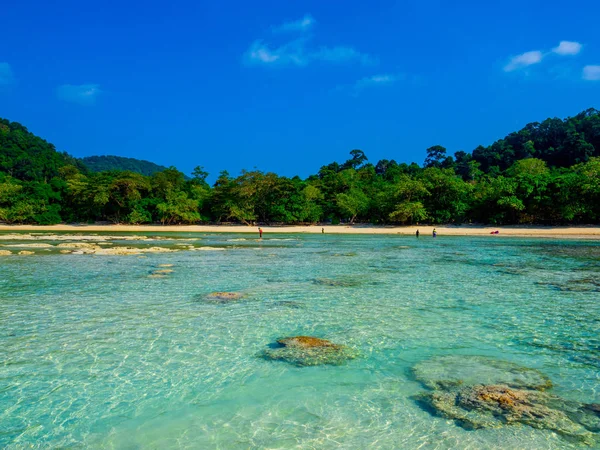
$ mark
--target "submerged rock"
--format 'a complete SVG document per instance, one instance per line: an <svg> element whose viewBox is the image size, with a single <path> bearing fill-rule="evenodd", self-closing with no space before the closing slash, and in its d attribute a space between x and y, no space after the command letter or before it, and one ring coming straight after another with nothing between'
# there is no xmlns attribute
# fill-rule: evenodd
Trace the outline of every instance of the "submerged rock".
<svg viewBox="0 0 600 450"><path fill-rule="evenodd" d="M140 248L123 246L121 247L101 248L95 251L95 254L102 255L115 255L122 256L135 255L139 255L145 253L164 253L177 251L178 250L162 247L158 247Z"/></svg>
<svg viewBox="0 0 600 450"><path fill-rule="evenodd" d="M24 250L23 251L19 251L18 254L19 255L33 255L36 253L32 251L28 251Z"/></svg>
<svg viewBox="0 0 600 450"><path fill-rule="evenodd" d="M557 282L549 283L539 283L544 284L556 290L567 292L600 292L600 281L595 278L582 278L580 279L575 279L566 281L561 283Z"/></svg>
<svg viewBox="0 0 600 450"><path fill-rule="evenodd" d="M175 271L171 269L162 269L160 270L155 270L151 273L156 274L167 274L172 273Z"/></svg>
<svg viewBox="0 0 600 450"><path fill-rule="evenodd" d="M210 302L221 303L226 303L236 301L242 299L245 295L239 292L214 292L207 295L204 299Z"/></svg>
<svg viewBox="0 0 600 450"><path fill-rule="evenodd" d="M27 244L9 244L3 245L4 247L19 248L51 248L54 246L53 245L45 243L29 243Z"/></svg>
<svg viewBox="0 0 600 450"><path fill-rule="evenodd" d="M283 346L290 347L315 348L313 347L339 347L339 345L331 343L330 341L314 337L306 336L297 336L293 337L290 337L278 339L277 343Z"/></svg>
<svg viewBox="0 0 600 450"><path fill-rule="evenodd" d="M506 385L473 385L454 390L436 391L422 395L420 399L440 415L454 420L461 426L467 429L494 428L512 424L523 424L539 429L548 429L567 437L590 444L596 439L591 431L594 426L590 413L586 417L590 423L585 424L581 419L577 420L576 414L585 415L585 410L577 406L574 411L569 411L568 404L571 403L545 393L537 391L512 388Z"/></svg>
<svg viewBox="0 0 600 450"><path fill-rule="evenodd" d="M278 306L290 308L295 309L300 309L304 307L305 306L301 303L293 301L283 300L284 301L280 301L272 302L271 305L274 306Z"/></svg>
<svg viewBox="0 0 600 450"><path fill-rule="evenodd" d="M590 404L586 405L586 409L595 413L600 417L600 404L597 404L593 403L595 404Z"/></svg>
<svg viewBox="0 0 600 450"><path fill-rule="evenodd" d="M96 250L100 248L97 244L93 244L84 242L75 242L71 243L61 243L56 246L60 248L82 249L92 249Z"/></svg>
<svg viewBox="0 0 600 450"><path fill-rule="evenodd" d="M268 360L273 360L284 361L297 366L334 365L340 365L357 356L357 352L349 347L333 343L327 340L308 336L297 336L278 339L274 347L265 350L261 356Z"/></svg>
<svg viewBox="0 0 600 450"><path fill-rule="evenodd" d="M339 279L321 278L317 278L313 280L314 284L333 287L353 287L358 286L361 284L358 280L346 279Z"/></svg>
<svg viewBox="0 0 600 450"><path fill-rule="evenodd" d="M466 386L480 384L488 385L501 384L517 388L544 390L553 387L550 379L537 370L521 366L512 362L494 359L482 356L450 355L437 357L418 363L413 369L413 373L417 380L432 389L446 389L462 385Z"/></svg>
<svg viewBox="0 0 600 450"><path fill-rule="evenodd" d="M12 255L12 252L8 250L0 250L0 256L7 256Z"/></svg>
<svg viewBox="0 0 600 450"><path fill-rule="evenodd" d="M175 266L172 264L159 264L157 267L166 268Z"/></svg>
<svg viewBox="0 0 600 450"><path fill-rule="evenodd" d="M147 253L166 253L178 251L176 250L171 248L161 247L152 247L148 248L142 249L142 252Z"/></svg>

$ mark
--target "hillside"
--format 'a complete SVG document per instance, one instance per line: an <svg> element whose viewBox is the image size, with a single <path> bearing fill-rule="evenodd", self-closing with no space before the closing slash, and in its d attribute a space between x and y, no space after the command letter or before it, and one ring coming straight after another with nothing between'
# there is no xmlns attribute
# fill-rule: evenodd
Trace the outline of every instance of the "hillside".
<svg viewBox="0 0 600 450"><path fill-rule="evenodd" d="M93 172L99 172L116 170L119 171L129 171L148 176L155 174L153 173L162 172L168 168L145 160L141 160L133 158L110 155L105 156L93 156L81 158L81 160L86 167Z"/></svg>
<svg viewBox="0 0 600 450"><path fill-rule="evenodd" d="M85 167L75 158L63 152L58 152L52 144L28 131L27 128L16 122L10 122L9 120L0 118L0 171L20 180L29 181L48 181L58 175L58 170L65 165L72 165L85 172Z"/></svg>

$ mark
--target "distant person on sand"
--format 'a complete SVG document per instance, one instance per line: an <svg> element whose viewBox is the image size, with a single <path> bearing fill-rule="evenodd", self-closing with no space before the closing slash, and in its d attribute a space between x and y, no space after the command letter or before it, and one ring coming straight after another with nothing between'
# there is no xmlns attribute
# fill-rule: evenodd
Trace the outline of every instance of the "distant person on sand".
<svg viewBox="0 0 600 450"><path fill-rule="evenodd" d="M434 227L432 234L433 238L436 238L437 236L437 232L435 228Z"/></svg>
<svg viewBox="0 0 600 450"><path fill-rule="evenodd" d="M416 233L416 237L419 238L420 233L418 229L417 229Z"/></svg>
<svg viewBox="0 0 600 450"><path fill-rule="evenodd" d="M322 229L322 233L323 235L325 231L323 227Z"/></svg>
<svg viewBox="0 0 600 450"><path fill-rule="evenodd" d="M259 233L259 238L263 239L262 238L263 231L262 228L259 227L258 229Z"/></svg>

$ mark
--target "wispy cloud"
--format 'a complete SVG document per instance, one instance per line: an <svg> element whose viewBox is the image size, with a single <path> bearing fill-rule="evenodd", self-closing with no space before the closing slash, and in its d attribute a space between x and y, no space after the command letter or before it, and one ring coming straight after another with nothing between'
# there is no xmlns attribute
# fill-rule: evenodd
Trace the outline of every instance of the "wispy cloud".
<svg viewBox="0 0 600 450"><path fill-rule="evenodd" d="M4 62L0 62L0 85L7 85L12 84L15 80L11 67L8 63Z"/></svg>
<svg viewBox="0 0 600 450"><path fill-rule="evenodd" d="M552 49L552 52L561 55L575 55L579 54L582 48L582 44L572 41L561 41L558 46Z"/></svg>
<svg viewBox="0 0 600 450"><path fill-rule="evenodd" d="M86 105L91 105L95 104L97 98L102 92L98 84L87 84L77 85L65 84L57 87L57 95L61 100Z"/></svg>
<svg viewBox="0 0 600 450"><path fill-rule="evenodd" d="M588 65L583 68L583 76L582 76L584 80L593 81L600 81L600 65Z"/></svg>
<svg viewBox="0 0 600 450"><path fill-rule="evenodd" d="M258 40L254 41L246 53L244 57L245 62L250 65L304 66L308 64L310 56L305 49L305 39L298 39L284 44L278 47L271 47L262 40Z"/></svg>
<svg viewBox="0 0 600 450"><path fill-rule="evenodd" d="M557 56L571 56L578 55L581 51L583 47L581 43L573 41L560 41L558 45L549 51L535 50L526 52L512 57L503 69L506 72L511 72L521 70L533 65L541 63L547 57L552 55Z"/></svg>
<svg viewBox="0 0 600 450"><path fill-rule="evenodd" d="M389 87L406 78L405 74L378 74L359 79L354 84L344 85L340 85L335 88L335 91L341 91L349 93L353 96L357 96L366 89L371 89Z"/></svg>
<svg viewBox="0 0 600 450"><path fill-rule="evenodd" d="M529 51L516 56L512 57L510 61L504 68L504 72L510 72L530 66L541 62L544 56L541 51Z"/></svg>
<svg viewBox="0 0 600 450"><path fill-rule="evenodd" d="M313 27L316 22L314 18L309 14L307 14L302 18L295 21L283 23L282 25L272 27L272 31L275 33L296 32L302 32L307 31Z"/></svg>
<svg viewBox="0 0 600 450"><path fill-rule="evenodd" d="M311 15L307 15L298 21L283 24L272 29L279 33L283 31L301 31L300 37L283 43L273 44L261 39L255 40L243 56L243 61L248 65L259 65L275 67L293 66L302 67L314 62L339 63L356 63L364 65L377 64L377 59L352 47L346 46L336 46L332 47L311 45L314 36L308 32L315 22Z"/></svg>
<svg viewBox="0 0 600 450"><path fill-rule="evenodd" d="M395 83L400 77L396 75L384 74L380 74L367 77L363 78L359 80L354 84L355 88L361 89L372 86L388 86Z"/></svg>

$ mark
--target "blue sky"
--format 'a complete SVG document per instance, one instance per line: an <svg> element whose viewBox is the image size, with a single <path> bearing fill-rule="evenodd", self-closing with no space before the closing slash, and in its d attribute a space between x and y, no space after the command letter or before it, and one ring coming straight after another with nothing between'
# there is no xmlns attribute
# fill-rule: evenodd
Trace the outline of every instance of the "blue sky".
<svg viewBox="0 0 600 450"><path fill-rule="evenodd" d="M110 154L147 159L189 173L195 165L202 165L215 177L223 168L236 175L243 167L305 177L331 161L346 161L350 149L361 148L373 163L382 158L422 163L427 146L442 144L452 153L458 150L472 151L478 144L488 144L527 123L552 116L565 117L590 107L600 108L600 36L597 32L600 2L588 0L569 3L562 1L371 1L346 0L246 2L238 1L106 1L99 3L64 0L59 2L21 0L4 4L0 16L0 116L19 122L74 156Z"/></svg>

